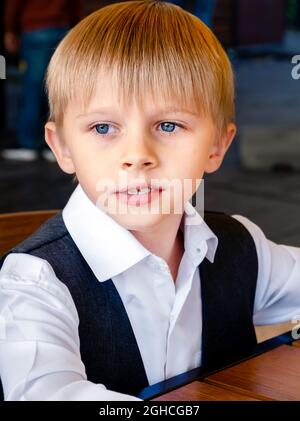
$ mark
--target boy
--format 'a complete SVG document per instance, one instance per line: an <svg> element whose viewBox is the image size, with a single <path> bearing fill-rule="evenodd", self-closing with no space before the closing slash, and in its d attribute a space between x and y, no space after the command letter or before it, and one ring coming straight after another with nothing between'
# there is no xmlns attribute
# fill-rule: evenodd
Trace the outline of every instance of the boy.
<svg viewBox="0 0 300 421"><path fill-rule="evenodd" d="M125 2L107 6L87 17L68 33L52 57L47 76L50 116L45 128L45 137L62 170L77 177L79 183L63 211L48 221L39 230L4 257L0 274L0 309L1 319L0 373L6 400L103 400L136 399L142 388L204 364L214 367L246 352L257 342L253 324L270 324L289 320L300 312L300 251L296 248L278 245L267 240L261 230L246 218L206 213L206 223L188 201L196 190L204 173L217 170L235 135L233 75L228 58L211 31L195 17L172 4L150 0Z"/></svg>

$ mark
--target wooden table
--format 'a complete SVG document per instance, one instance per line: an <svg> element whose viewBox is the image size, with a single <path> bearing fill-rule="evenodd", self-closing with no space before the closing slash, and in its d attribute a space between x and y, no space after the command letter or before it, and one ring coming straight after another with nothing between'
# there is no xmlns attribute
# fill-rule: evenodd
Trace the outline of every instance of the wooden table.
<svg viewBox="0 0 300 421"><path fill-rule="evenodd" d="M300 400L300 340L294 341L290 333L287 333L259 344L247 358L211 373L201 372L201 368L193 370L145 389L140 396L144 399L150 399L156 401L253 401L293 401Z"/></svg>

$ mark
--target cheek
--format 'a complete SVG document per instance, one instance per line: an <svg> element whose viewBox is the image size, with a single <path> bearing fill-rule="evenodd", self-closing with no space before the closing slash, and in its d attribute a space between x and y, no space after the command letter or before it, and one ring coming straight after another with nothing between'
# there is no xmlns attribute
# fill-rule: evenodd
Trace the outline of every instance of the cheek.
<svg viewBox="0 0 300 421"><path fill-rule="evenodd" d="M106 154L89 141L89 140L85 141L81 139L74 139L72 143L72 155L77 171L88 174L93 175L101 174L107 170L107 163Z"/></svg>
<svg viewBox="0 0 300 421"><path fill-rule="evenodd" d="M111 164L109 159L105 156L100 159L96 159L94 155L89 162L88 160L88 165L82 165L80 169L80 173L78 178L80 183L84 185L89 197L95 205L100 201L101 203L109 197L112 191L116 191L115 190L117 186L117 181L116 172Z"/></svg>
<svg viewBox="0 0 300 421"><path fill-rule="evenodd" d="M180 151L178 151L181 160L185 159L185 161L190 160L188 161L192 162L196 161L200 166L204 161L205 162L209 154L210 148L211 150L212 137L206 133L200 133L196 135L188 137L184 143L183 141L183 146Z"/></svg>
<svg viewBox="0 0 300 421"><path fill-rule="evenodd" d="M204 171L205 166L207 159L207 155L206 157L207 152L202 149L196 147L186 153L182 153L180 157L174 163L175 172L182 178L189 178L191 179L202 178ZM180 165L177 164L180 163Z"/></svg>
<svg viewBox="0 0 300 421"><path fill-rule="evenodd" d="M209 159L209 155L210 151L209 145L204 142L203 141L203 145L196 145L190 158L190 170L194 177L197 178L202 178L204 173L204 170Z"/></svg>

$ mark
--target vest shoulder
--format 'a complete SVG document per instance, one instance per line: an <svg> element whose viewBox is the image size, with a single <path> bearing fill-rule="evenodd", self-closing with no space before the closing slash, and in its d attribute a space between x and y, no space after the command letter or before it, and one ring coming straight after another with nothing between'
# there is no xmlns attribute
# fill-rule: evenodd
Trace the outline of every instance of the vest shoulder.
<svg viewBox="0 0 300 421"><path fill-rule="evenodd" d="M245 256L252 256L251 258L253 262L257 263L257 253L254 239L246 227L239 221L232 216L222 212L208 211L204 211L204 220L210 228L217 236L221 247L218 247L217 254L219 256L221 248L223 254L229 254L228 259L232 255L238 258Z"/></svg>
<svg viewBox="0 0 300 421"><path fill-rule="evenodd" d="M209 225L211 229L217 229L223 231L239 230L246 234L248 232L242 223L230 215L223 212L213 211L208 210L204 212L204 218L205 222Z"/></svg>
<svg viewBox="0 0 300 421"><path fill-rule="evenodd" d="M13 252L16 253L28 253L60 239L68 234L68 231L64 223L62 216L62 211L59 211L57 214L50 218L46 221L34 232L31 235L8 251L6 255Z"/></svg>

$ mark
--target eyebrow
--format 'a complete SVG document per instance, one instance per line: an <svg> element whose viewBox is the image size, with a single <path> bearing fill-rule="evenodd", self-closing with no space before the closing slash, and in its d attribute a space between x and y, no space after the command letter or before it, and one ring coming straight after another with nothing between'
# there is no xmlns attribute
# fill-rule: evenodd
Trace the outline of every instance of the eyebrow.
<svg viewBox="0 0 300 421"><path fill-rule="evenodd" d="M159 109L157 112L158 114L165 113L181 113L190 114L196 116L198 116L198 113L194 111L188 109L175 107L171 106L163 109Z"/></svg>
<svg viewBox="0 0 300 421"><path fill-rule="evenodd" d="M172 106L164 108L163 108L156 111L155 114L172 113L176 114L181 113L189 114L198 117L199 115L198 113L184 108L180 108ZM110 114L115 112L115 109L107 107L102 107L104 108L100 108L92 110L84 114L77 114L75 118L87 117L88 116L99 114Z"/></svg>

